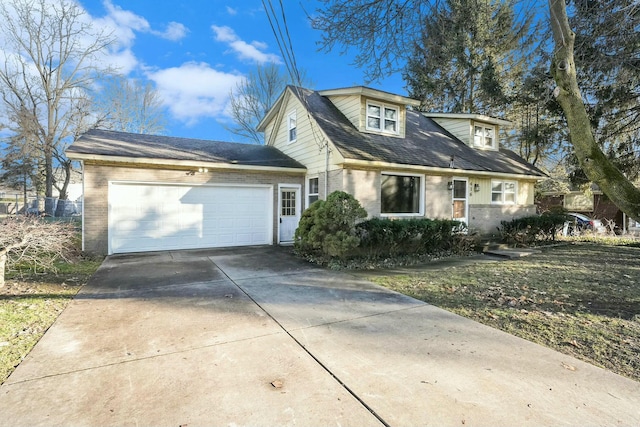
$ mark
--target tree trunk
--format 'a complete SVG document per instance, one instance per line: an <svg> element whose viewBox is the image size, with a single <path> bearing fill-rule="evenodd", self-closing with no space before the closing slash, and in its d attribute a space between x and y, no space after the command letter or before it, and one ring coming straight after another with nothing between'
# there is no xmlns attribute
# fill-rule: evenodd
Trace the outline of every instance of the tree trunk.
<svg viewBox="0 0 640 427"><path fill-rule="evenodd" d="M54 211L53 186L54 177L53 160L53 151L52 142L49 141L49 138L45 138L44 156L45 166L45 213L53 217Z"/></svg>
<svg viewBox="0 0 640 427"><path fill-rule="evenodd" d="M636 188L608 159L596 143L589 119L577 82L576 71L573 53L574 49L575 33L570 29L564 0L549 0L550 17L555 45L555 50L551 66L551 72L558 86L555 90L554 94L565 115L569 129L570 140L580 164L588 178L599 186L600 188L618 208L636 221L640 221L640 189Z"/></svg>
<svg viewBox="0 0 640 427"><path fill-rule="evenodd" d="M65 210L68 199L68 187L71 179L72 169L71 160L66 160L62 165L64 172L64 181L62 187L58 188L59 192L58 202L56 208L55 217L63 217L66 209Z"/></svg>

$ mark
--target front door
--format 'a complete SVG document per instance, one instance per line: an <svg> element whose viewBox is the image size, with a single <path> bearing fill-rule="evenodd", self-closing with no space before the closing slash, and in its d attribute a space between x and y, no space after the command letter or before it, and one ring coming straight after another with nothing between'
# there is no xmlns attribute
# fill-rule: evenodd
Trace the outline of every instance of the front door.
<svg viewBox="0 0 640 427"><path fill-rule="evenodd" d="M289 243L294 241L294 234L299 222L300 214L300 187L289 187L283 186L279 188L279 243Z"/></svg>
<svg viewBox="0 0 640 427"><path fill-rule="evenodd" d="M467 195L468 197L467 184L468 184L466 179L454 179L453 182L452 198L453 212L452 216L454 220L463 222L468 225L468 204Z"/></svg>

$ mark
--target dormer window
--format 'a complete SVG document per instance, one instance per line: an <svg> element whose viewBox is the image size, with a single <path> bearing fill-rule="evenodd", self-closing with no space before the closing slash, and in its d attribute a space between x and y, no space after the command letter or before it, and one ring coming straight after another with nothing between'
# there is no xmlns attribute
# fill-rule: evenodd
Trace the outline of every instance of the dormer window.
<svg viewBox="0 0 640 427"><path fill-rule="evenodd" d="M366 130L395 134L399 134L399 126L398 122L399 118L399 111L397 107L382 104L378 104L371 102L367 102L366 111Z"/></svg>
<svg viewBox="0 0 640 427"><path fill-rule="evenodd" d="M497 142L495 136L495 127L490 125L483 125L476 124L474 127L474 145L478 147L485 148L497 148Z"/></svg>

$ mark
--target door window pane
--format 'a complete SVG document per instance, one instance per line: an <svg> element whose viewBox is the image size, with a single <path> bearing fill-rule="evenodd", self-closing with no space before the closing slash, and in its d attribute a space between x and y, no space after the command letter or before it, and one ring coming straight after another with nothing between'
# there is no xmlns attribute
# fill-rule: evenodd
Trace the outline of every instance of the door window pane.
<svg viewBox="0 0 640 427"><path fill-rule="evenodd" d="M296 216L296 197L295 199L296 192L294 191L283 190L281 193L281 216Z"/></svg>

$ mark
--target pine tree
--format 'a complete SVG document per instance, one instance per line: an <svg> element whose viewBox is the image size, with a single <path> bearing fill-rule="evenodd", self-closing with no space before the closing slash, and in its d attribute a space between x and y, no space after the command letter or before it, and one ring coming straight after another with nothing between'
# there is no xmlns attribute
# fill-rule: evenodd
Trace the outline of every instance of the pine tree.
<svg viewBox="0 0 640 427"><path fill-rule="evenodd" d="M491 114L504 113L507 107L513 100L526 71L528 62L531 58L534 39L532 31L532 15L517 20L515 9L516 1L474 0L446 0L425 17L420 37L414 42L413 54L408 60L404 77L411 97L422 101L424 110L458 113L472 113Z"/></svg>

